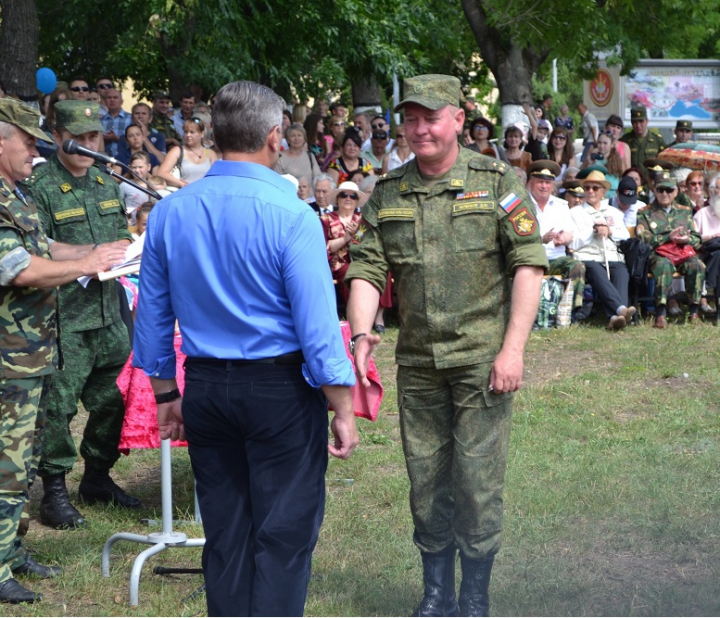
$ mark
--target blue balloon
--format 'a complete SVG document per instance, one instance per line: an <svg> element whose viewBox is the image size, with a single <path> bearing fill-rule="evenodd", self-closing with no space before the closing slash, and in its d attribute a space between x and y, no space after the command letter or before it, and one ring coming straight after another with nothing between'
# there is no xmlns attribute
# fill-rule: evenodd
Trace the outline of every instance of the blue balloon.
<svg viewBox="0 0 720 618"><path fill-rule="evenodd" d="M37 89L44 94L49 94L53 92L57 84L57 77L52 69L43 67L37 70L36 75L36 81Z"/></svg>

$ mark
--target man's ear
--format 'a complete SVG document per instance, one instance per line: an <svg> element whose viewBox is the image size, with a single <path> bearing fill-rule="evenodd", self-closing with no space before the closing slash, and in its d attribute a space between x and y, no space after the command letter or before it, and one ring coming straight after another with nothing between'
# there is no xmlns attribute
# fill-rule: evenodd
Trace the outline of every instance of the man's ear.
<svg viewBox="0 0 720 618"><path fill-rule="evenodd" d="M281 150L281 130L279 125L275 125L269 132L266 138L266 143L270 149L274 153L279 153Z"/></svg>

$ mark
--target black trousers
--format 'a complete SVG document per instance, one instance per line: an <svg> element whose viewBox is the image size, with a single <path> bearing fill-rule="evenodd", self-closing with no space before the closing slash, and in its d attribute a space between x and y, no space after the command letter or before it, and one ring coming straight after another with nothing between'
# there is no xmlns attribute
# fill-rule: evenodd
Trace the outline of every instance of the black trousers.
<svg viewBox="0 0 720 618"><path fill-rule="evenodd" d="M592 286L594 295L603 305L608 315L615 315L619 306L628 306L629 300L629 275L626 265L622 262L609 262L610 278L609 280L604 263L593 261L584 261L586 268L585 281Z"/></svg>
<svg viewBox="0 0 720 618"><path fill-rule="evenodd" d="M303 614L311 567L311 559L324 513L328 434L327 401L320 390L311 388L302 376L300 365L284 366L267 364L237 365L188 359L186 368L183 416L206 539L203 557L209 616L299 616Z"/></svg>

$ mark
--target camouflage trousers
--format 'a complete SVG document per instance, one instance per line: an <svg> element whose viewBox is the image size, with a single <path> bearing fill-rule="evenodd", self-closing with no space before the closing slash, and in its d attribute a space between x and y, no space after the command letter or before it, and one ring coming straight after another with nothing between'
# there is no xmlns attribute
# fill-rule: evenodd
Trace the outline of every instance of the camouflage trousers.
<svg viewBox="0 0 720 618"><path fill-rule="evenodd" d="M684 276L686 293L690 304L699 304L702 296L703 285L705 280L705 265L697 256L693 256L680 265L676 266L669 259L654 253L650 255L649 270L652 274L655 282L654 298L656 305L666 305L673 279L673 275L676 271Z"/></svg>
<svg viewBox="0 0 720 618"><path fill-rule="evenodd" d="M28 499L30 488L36 476L45 426L45 402L50 376L0 381L0 406L2 413L0 432L0 583L12 578L12 569L22 566L27 560L27 553L21 543L29 527Z"/></svg>
<svg viewBox="0 0 720 618"><path fill-rule="evenodd" d="M452 545L457 546L468 558L477 559L496 554L499 550L502 538L503 490L512 415L512 394L495 395L487 390L491 364L484 364L440 370L433 368L398 366L398 397L402 442L411 485L410 504L415 531L413 540L422 552L437 553Z"/></svg>
<svg viewBox="0 0 720 618"><path fill-rule="evenodd" d="M583 296L585 285L585 265L580 261L575 260L570 256L565 256L550 260L549 265L548 275L558 275L565 279L569 279L574 291L573 296L573 309L582 307L583 303Z"/></svg>
<svg viewBox="0 0 720 618"><path fill-rule="evenodd" d="M78 453L71 432L70 425L78 410L78 400L82 402L89 415L80 448L80 454L85 460L87 466L98 469L110 469L119 457L118 447L124 415L124 401L116 383L117 378L129 355L130 351L126 326L119 321L104 328L78 332L62 332L60 346L64 362L64 369L53 374L48 395L46 437L38 474L42 477L69 472L77 459Z"/></svg>

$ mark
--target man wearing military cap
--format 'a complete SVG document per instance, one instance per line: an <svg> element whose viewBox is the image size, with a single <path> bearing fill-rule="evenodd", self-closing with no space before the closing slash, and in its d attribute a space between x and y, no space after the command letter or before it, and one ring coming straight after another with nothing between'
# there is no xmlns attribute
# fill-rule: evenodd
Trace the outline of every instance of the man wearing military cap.
<svg viewBox="0 0 720 618"><path fill-rule="evenodd" d="M678 120L674 130L675 140L667 147L672 147L678 144L693 142L694 138L693 131L693 125L691 120Z"/></svg>
<svg viewBox="0 0 720 618"><path fill-rule="evenodd" d="M527 187L533 203L542 241L549 263L549 274L558 275L565 279L569 279L569 283L573 288L573 319L578 320L585 317L582 311L585 282L585 269L583 263L574 259L565 252L574 238L574 225L568 203L554 195L554 183L561 170L560 166L552 160L538 160L529 165L527 170L528 176Z"/></svg>
<svg viewBox="0 0 720 618"><path fill-rule="evenodd" d="M180 145L181 139L174 126L172 119L168 116L168 112L171 106L171 99L169 93L163 90L155 90L153 94L152 119L150 127L163 134L167 140L176 140Z"/></svg>
<svg viewBox="0 0 720 618"><path fill-rule="evenodd" d="M2 413L0 462L0 602L33 602L42 597L15 581L14 575L29 575L42 578L55 577L61 569L39 564L29 556L22 543L29 525L27 506L28 493L36 474L44 433L47 384L57 365L56 333L56 286L106 269L121 259L124 251L106 245L93 250L92 245L76 247L48 240L43 231L36 211L17 186L17 182L31 174L33 158L38 156L35 139L48 140L39 127L40 116L37 111L14 99L1 99L0 104L0 409Z"/></svg>
<svg viewBox="0 0 720 618"><path fill-rule="evenodd" d="M685 169L685 175L690 172L686 168L680 168L680 170L676 170L676 165L669 161L655 157L643 161L643 165L647 171L648 185L650 190L649 203L652 204L656 200L655 195L652 191L655 177L658 172L672 172L671 176L683 169ZM682 191L678 190L678 193L675 199L676 203L686 206L692 207L692 204L688 196Z"/></svg>
<svg viewBox="0 0 720 618"><path fill-rule="evenodd" d="M581 205L585 202L585 193L583 185L580 180L568 180L563 183L561 187L561 191L563 198L568 204L569 208Z"/></svg>
<svg viewBox="0 0 720 618"><path fill-rule="evenodd" d="M655 281L655 299L656 317L654 327L665 329L668 325L666 318L666 309L673 276L676 271L684 276L686 292L690 303L690 313L689 320L692 324L700 319L698 314L705 274L705 266L696 255L692 255L676 266L667 256L669 251L677 255L691 246L697 252L703 242L695 227L692 208L678 204L675 200L678 193L677 183L667 170L655 174L653 191L656 198L654 203L647 208L638 212L635 235L649 244L654 252L650 255L649 268Z"/></svg>
<svg viewBox="0 0 720 618"><path fill-rule="evenodd" d="M648 130L647 108L640 106L635 106L631 108L631 118L632 130L624 135L620 140L629 145L631 153L631 167L639 167L645 176L646 172L643 162L647 159L656 157L666 146L661 136Z"/></svg>
<svg viewBox="0 0 720 618"><path fill-rule="evenodd" d="M43 480L44 494L40 508L41 522L56 528L74 528L84 524L84 518L70 502L65 483L65 476L73 467L78 455L69 426L81 400L89 415L79 452L85 460L85 472L79 488L79 498L86 503L112 503L126 507L139 507L139 500L128 495L111 480L109 471L119 457L118 446L124 413L124 402L115 382L130 352L127 328L121 321L116 282L92 280L85 288L76 281L60 287L58 304L62 333L60 348L66 367L52 377L48 399L48 430L38 473ZM59 101L54 107L56 122L52 135L59 149L44 166L37 167L24 186L36 203L44 231L55 240L71 243L88 244L115 242L127 245L131 240L117 183L95 166L91 158L63 153L62 144L70 138L89 150L98 150L103 129L95 103L76 101Z"/></svg>
<svg viewBox="0 0 720 618"><path fill-rule="evenodd" d="M456 138L464 123L459 79L444 75L422 75L404 80L404 96L395 111L404 110L405 133L416 159L382 176L363 212L363 221L351 247L352 260L345 280L352 288L348 307L358 378L365 381L369 355L381 338L370 334L379 299L391 270L396 282L401 325L396 352L402 441L411 484L410 503L415 529L414 540L422 554L425 594L414 616L488 615L490 571L501 542L503 484L512 411L512 393L521 386L523 349L538 308L542 273L547 267L532 203L516 174L507 164L460 147ZM454 582L456 550L460 551L462 574L458 611Z"/></svg>

